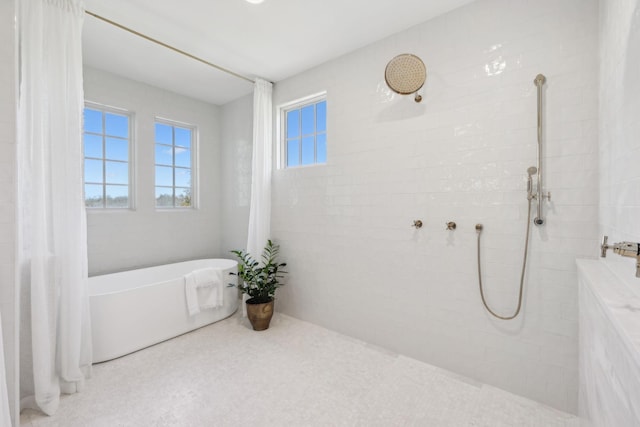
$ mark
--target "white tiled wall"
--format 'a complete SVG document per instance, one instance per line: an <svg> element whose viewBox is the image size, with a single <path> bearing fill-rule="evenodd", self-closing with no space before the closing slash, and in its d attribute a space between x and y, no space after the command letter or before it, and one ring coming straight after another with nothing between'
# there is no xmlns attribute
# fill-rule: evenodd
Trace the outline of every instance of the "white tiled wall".
<svg viewBox="0 0 640 427"><path fill-rule="evenodd" d="M127 109L135 113L135 166L136 210L130 211L88 212L88 225L89 274L96 274L184 260L219 256L221 241L220 223L221 213L221 161L219 111L217 107L85 66L84 77L85 100ZM159 211L155 209L154 170L154 117L160 117L198 126L198 159L199 193L198 208L193 210Z"/></svg>
<svg viewBox="0 0 640 427"><path fill-rule="evenodd" d="M597 89L598 3L594 0L537 1L481 0L276 84L273 102L283 103L324 90L328 91L328 165L275 171L273 179L272 237L282 244L283 257L289 264L289 284L279 291L278 310L571 412L577 409L577 283L574 259L597 255ZM545 188L552 192L552 202L546 209L547 225L533 229L523 314L511 322L493 320L483 309L478 292L475 223L483 223L483 268L488 300L497 312L509 313L516 304L526 218L526 168L536 164L536 94L533 78L539 73L545 74ZM422 104L392 93L384 83L384 68L391 58L406 51L422 57L429 71ZM457 221L457 231L445 231L446 221ZM410 227L415 218L426 224L420 231Z"/></svg>
<svg viewBox="0 0 640 427"><path fill-rule="evenodd" d="M640 0L601 0L600 5L600 91L599 114L600 198L600 235L609 235L609 242L628 241L640 242L640 166L640 84ZM640 294L640 279L635 278L635 260L622 257L609 253L606 262L625 281Z"/></svg>
<svg viewBox="0 0 640 427"><path fill-rule="evenodd" d="M222 179L223 184L222 189L223 198L222 211L222 255L228 257L231 250L245 248L247 243L249 213L251 190L251 171L252 145L253 95L249 95L227 104L222 107Z"/></svg>
<svg viewBox="0 0 640 427"><path fill-rule="evenodd" d="M16 9L15 0L1 0L0 5L0 40L4 41L0 45L0 145L2 152L0 159L0 311L2 315L3 339L7 372L8 389L11 400L11 410L14 417L17 412L17 339L17 312L16 303L14 258L15 248L15 167L17 72L17 49L14 17Z"/></svg>

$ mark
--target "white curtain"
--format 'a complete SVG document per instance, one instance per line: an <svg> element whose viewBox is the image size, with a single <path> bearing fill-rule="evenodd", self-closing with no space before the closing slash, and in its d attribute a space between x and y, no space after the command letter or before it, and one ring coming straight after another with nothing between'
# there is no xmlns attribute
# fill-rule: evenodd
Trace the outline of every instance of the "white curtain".
<svg viewBox="0 0 640 427"><path fill-rule="evenodd" d="M11 421L9 403L9 399L7 386L4 356L3 335L1 323L1 315L0 318L0 426L7 426L7 427L12 425Z"/></svg>
<svg viewBox="0 0 640 427"><path fill-rule="evenodd" d="M83 194L83 173L82 136L83 94L81 36L84 13L84 0L21 0L20 6L20 89L17 156L18 166L18 262L23 308L28 317L21 322L21 334L26 343L21 343L21 363L27 370L21 369L22 407L37 408L50 415L57 410L60 393L79 392L91 370L91 344L88 300L86 222Z"/></svg>
<svg viewBox="0 0 640 427"><path fill-rule="evenodd" d="M270 236L271 190L272 150L272 114L272 83L258 78L255 82L253 104L253 140L251 196L248 235L246 251L252 255L255 259L259 260L263 249ZM246 305L242 304L242 315L246 317ZM243 301L247 301L247 294L243 294Z"/></svg>
<svg viewBox="0 0 640 427"><path fill-rule="evenodd" d="M270 236L271 188L272 156L272 127L272 83L261 79L256 79L254 90L253 115L253 146L251 200L248 232L247 251L258 260L266 243Z"/></svg>

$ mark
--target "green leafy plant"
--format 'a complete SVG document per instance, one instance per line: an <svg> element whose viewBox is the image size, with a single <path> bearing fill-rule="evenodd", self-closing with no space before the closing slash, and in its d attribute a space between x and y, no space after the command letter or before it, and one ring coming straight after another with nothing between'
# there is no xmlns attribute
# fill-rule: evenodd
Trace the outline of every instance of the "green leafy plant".
<svg viewBox="0 0 640 427"><path fill-rule="evenodd" d="M250 298L248 303L265 303L271 301L275 294L276 289L283 285L280 281L287 272L281 269L287 265L278 261L279 246L268 240L261 257L261 262L257 261L247 252L240 250L236 250L230 251L238 257L238 271L237 275L240 279L237 285L231 284L228 286L236 286L242 293L246 293Z"/></svg>

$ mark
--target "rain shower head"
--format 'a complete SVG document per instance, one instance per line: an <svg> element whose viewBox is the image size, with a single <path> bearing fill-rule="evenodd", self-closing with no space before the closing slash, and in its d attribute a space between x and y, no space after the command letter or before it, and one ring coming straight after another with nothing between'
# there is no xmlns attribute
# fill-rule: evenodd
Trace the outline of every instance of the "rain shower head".
<svg viewBox="0 0 640 427"><path fill-rule="evenodd" d="M426 78L426 67L420 58L412 54L405 53L394 57L387 65L385 71L385 80L388 86L395 92L402 95L415 94L415 102L421 102L422 96L417 93L424 85Z"/></svg>

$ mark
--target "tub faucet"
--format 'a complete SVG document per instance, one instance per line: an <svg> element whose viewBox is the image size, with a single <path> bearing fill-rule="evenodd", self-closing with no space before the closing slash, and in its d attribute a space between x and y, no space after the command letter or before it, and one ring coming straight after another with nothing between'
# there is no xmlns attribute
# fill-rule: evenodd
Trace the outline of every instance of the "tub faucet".
<svg viewBox="0 0 640 427"><path fill-rule="evenodd" d="M626 242L622 242L611 245L607 245L608 236L604 236L602 245L601 246L601 257L606 257L606 253L607 249L612 249L614 253L627 257L636 257L636 277L640 277L640 243Z"/></svg>

